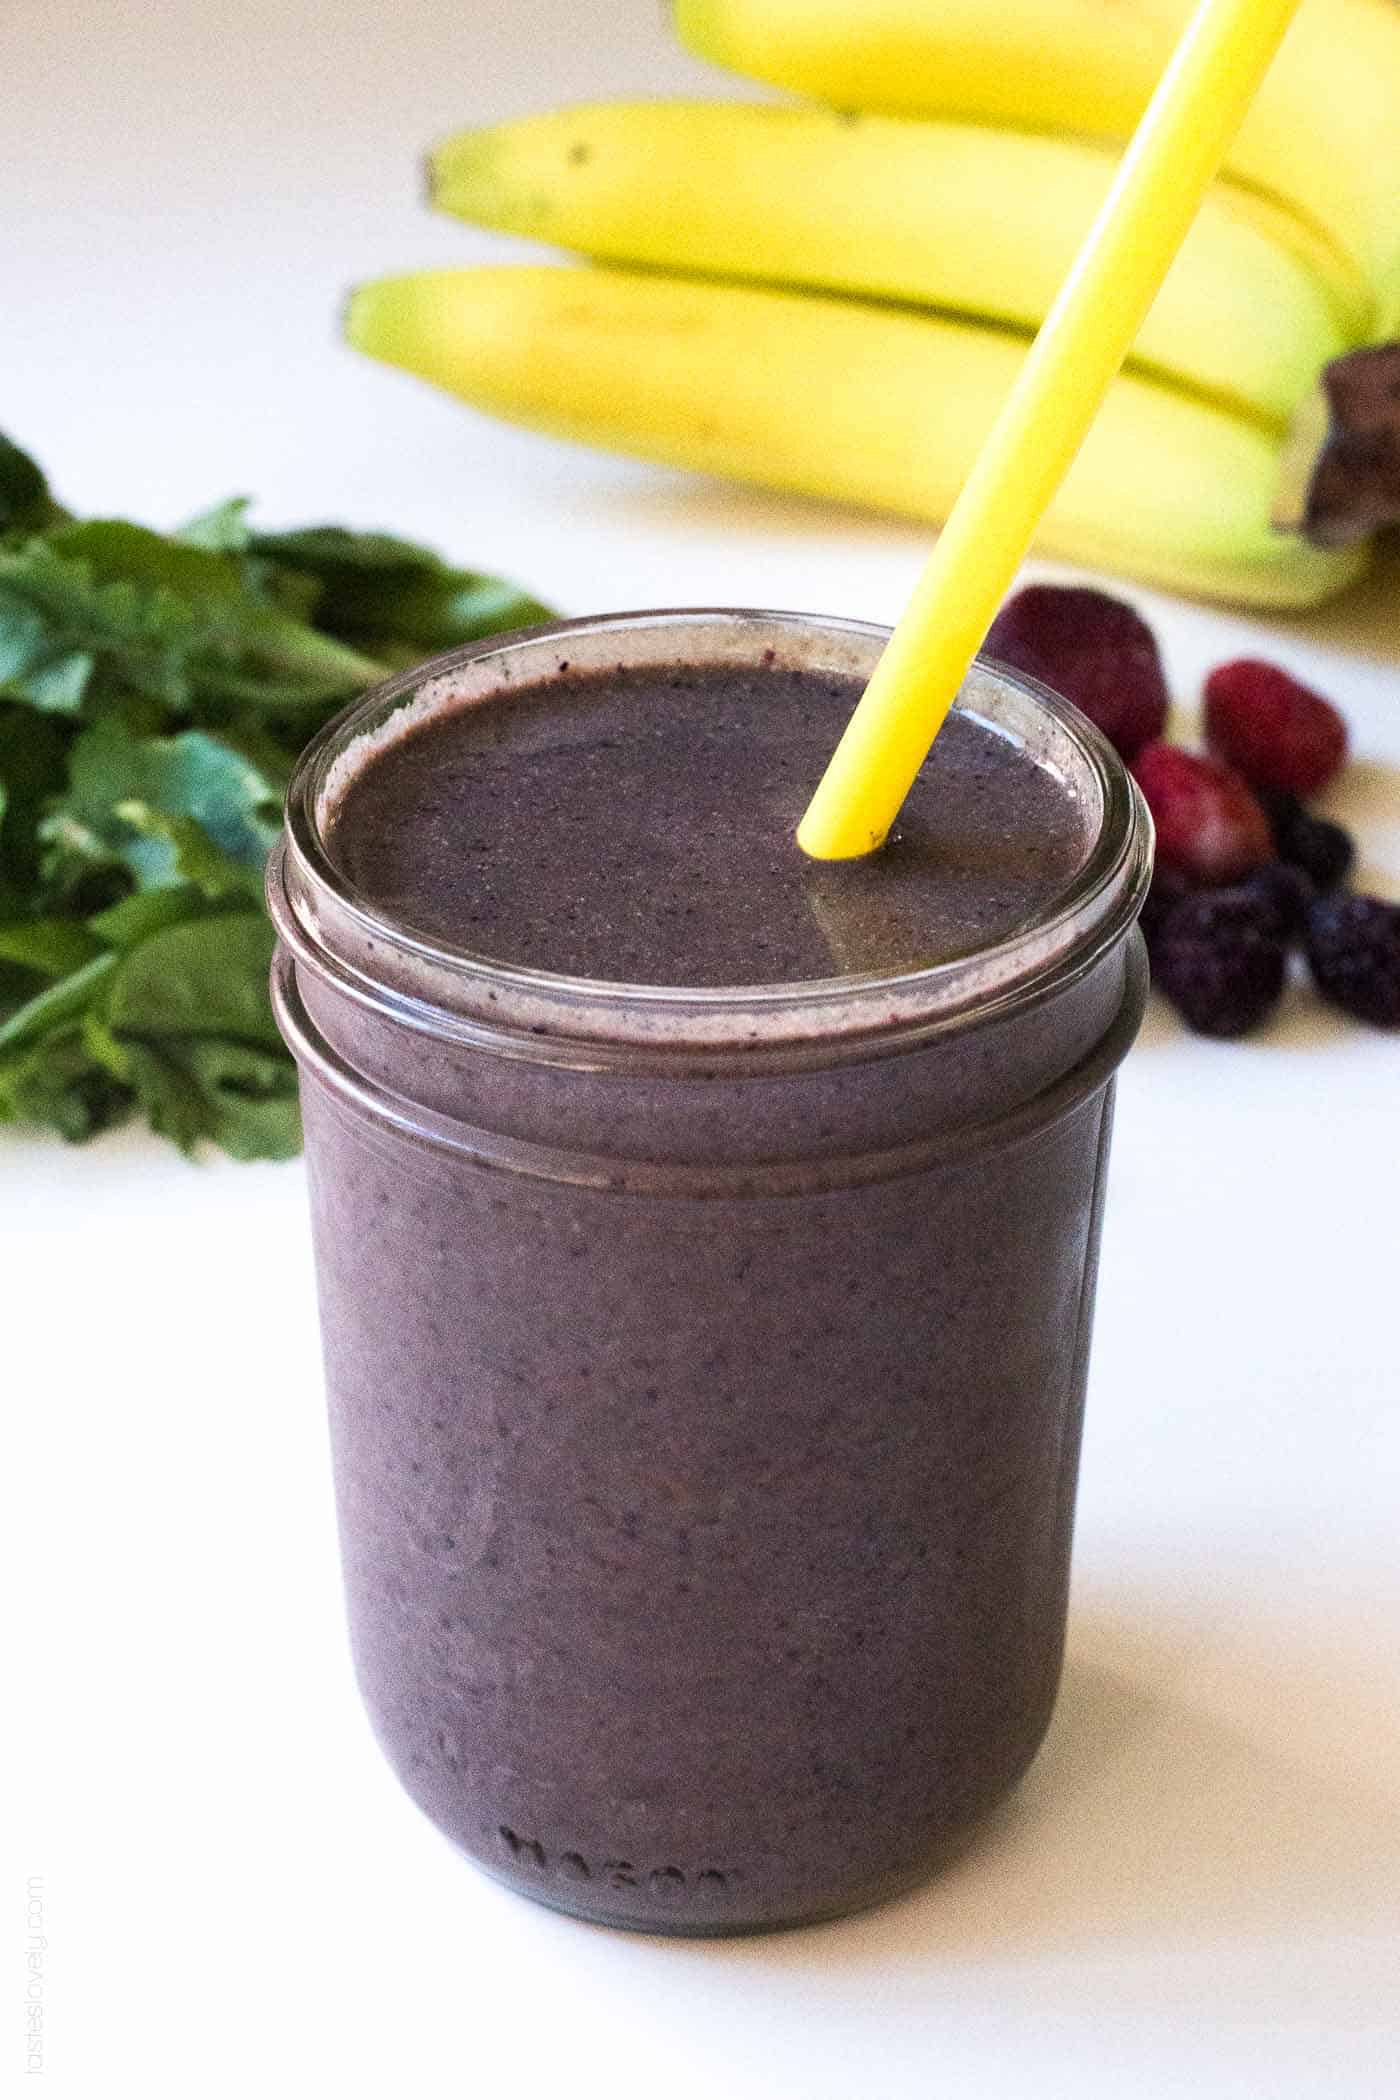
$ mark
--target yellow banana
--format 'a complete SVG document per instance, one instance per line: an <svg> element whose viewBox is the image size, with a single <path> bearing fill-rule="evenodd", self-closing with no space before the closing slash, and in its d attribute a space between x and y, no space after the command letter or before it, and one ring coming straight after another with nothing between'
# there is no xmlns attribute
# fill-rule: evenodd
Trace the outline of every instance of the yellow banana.
<svg viewBox="0 0 1400 2100"><path fill-rule="evenodd" d="M655 102L572 108L459 135L440 146L429 160L432 201L476 224L533 237L607 260L913 302L1032 329L1043 319L1112 180L1117 155L1096 143L948 122L920 122L753 104ZM1326 255L1319 277L1317 243L1283 210L1219 184L1206 202L1139 336L1134 361L1270 419L1286 421L1328 361L1366 340L1373 315L1365 284Z"/></svg>
<svg viewBox="0 0 1400 2100"><path fill-rule="evenodd" d="M934 520L945 517L1017 369L1025 345L1006 331L862 302L605 269L508 266L387 278L359 288L348 305L345 329L352 344L496 414L555 434L681 466ZM1160 384L1127 375L1117 380L1042 529L1041 550L1193 593L1278 607L1316 603L1336 591L1365 566L1365 549L1328 553L1269 528L1281 441L1263 426Z"/></svg>
<svg viewBox="0 0 1400 2100"><path fill-rule="evenodd" d="M845 108L964 118L1122 139L1130 134L1190 14L1190 0L863 0L857 9L847 0L673 0L677 29L688 48L729 68ZM1400 9L1395 0L1305 0L1227 158L1227 173L1311 219L1385 297L1384 328L1400 327Z"/></svg>

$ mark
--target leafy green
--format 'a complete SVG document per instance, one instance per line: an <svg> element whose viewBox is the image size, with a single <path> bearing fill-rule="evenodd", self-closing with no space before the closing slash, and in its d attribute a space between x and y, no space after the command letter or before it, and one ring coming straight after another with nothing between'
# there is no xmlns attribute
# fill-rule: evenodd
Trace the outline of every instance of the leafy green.
<svg viewBox="0 0 1400 2100"><path fill-rule="evenodd" d="M299 620L258 587L256 570L233 556L181 543L122 520L96 520L69 525L0 550L0 694L47 711L93 717L119 710L132 725L155 726L147 702L172 712L224 719L236 712L297 713L344 700L384 673L383 663Z"/></svg>
<svg viewBox="0 0 1400 2100"><path fill-rule="evenodd" d="M76 520L54 498L40 468L0 435L0 1119L45 1124L78 1142L136 1114L187 1151L206 1141L241 1159L288 1157L299 1145L295 1072L273 1025L266 987L274 937L261 906L262 867L279 825L281 802L299 745L364 686L432 651L549 616L544 606L506 582L447 564L435 552L390 534L320 526L272 534L254 531L247 498L230 498L168 536L119 518Z"/></svg>
<svg viewBox="0 0 1400 2100"><path fill-rule="evenodd" d="M156 929L130 947L116 962L87 1011L84 1041L96 1065L136 1093L152 1126L187 1149L203 1137L238 1157L288 1157L299 1142L295 1079L276 1032L265 992L274 948L272 928L261 912L245 911L193 917Z"/></svg>
<svg viewBox="0 0 1400 2100"><path fill-rule="evenodd" d="M429 550L386 533L353 533L339 527L321 526L278 534L251 534L247 545L254 558L319 582L318 616L384 660L412 661L426 654L458 646L492 632L533 624L551 616L540 602L497 578L451 567Z"/></svg>
<svg viewBox="0 0 1400 2100"><path fill-rule="evenodd" d="M243 553L247 549L251 535L248 516L252 506L249 498L239 496L228 499L199 514L177 530L174 537L178 542L219 552Z"/></svg>
<svg viewBox="0 0 1400 2100"><path fill-rule="evenodd" d="M0 961L47 978L63 978L102 952L102 943L87 927L76 921L56 917L44 919L34 919L0 927Z"/></svg>
<svg viewBox="0 0 1400 2100"><path fill-rule="evenodd" d="M241 911L176 923L153 934L122 955L105 987L104 1016L116 1033L155 1039L229 1037L250 1046L277 1049L280 1041L265 992L273 955L273 930L261 912Z"/></svg>
<svg viewBox="0 0 1400 2100"><path fill-rule="evenodd" d="M117 903L89 918L86 929L105 945L124 953L149 939L153 935L181 922L212 914L223 907L196 888L184 883L170 887L133 892Z"/></svg>
<svg viewBox="0 0 1400 2100"><path fill-rule="evenodd" d="M22 912L31 902L40 862L39 827L48 799L62 790L65 780L67 739L60 725L40 718L29 709L0 703L0 913L7 917Z"/></svg>
<svg viewBox="0 0 1400 2100"><path fill-rule="evenodd" d="M92 1058L84 1042L81 1026L55 1026L43 1036L8 1054L0 1054L0 1119L52 1126L69 1142L80 1142L130 1118L139 1098L136 1090L117 1081Z"/></svg>
<svg viewBox="0 0 1400 2100"><path fill-rule="evenodd" d="M262 867L279 825L281 784L219 738L205 731L185 731L172 738L134 737L118 722L108 719L80 733L70 749L67 793L55 798L40 833L53 849L48 866L55 887L64 888L86 868L120 864L143 886L156 888L187 879L212 895L235 889L258 894Z"/></svg>
<svg viewBox="0 0 1400 2100"><path fill-rule="evenodd" d="M31 458L0 432L0 533L42 531L64 519L66 515L52 498L44 473Z"/></svg>
<svg viewBox="0 0 1400 2100"><path fill-rule="evenodd" d="M115 967L118 957L103 951L43 989L0 1023L0 1053L23 1049L83 1015Z"/></svg>

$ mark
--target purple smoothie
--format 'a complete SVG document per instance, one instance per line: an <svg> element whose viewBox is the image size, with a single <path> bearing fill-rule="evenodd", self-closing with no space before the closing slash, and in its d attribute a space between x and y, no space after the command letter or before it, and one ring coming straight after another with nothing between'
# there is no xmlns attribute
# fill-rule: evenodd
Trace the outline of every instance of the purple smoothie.
<svg viewBox="0 0 1400 2100"><path fill-rule="evenodd" d="M880 855L846 863L813 863L793 836L812 787L861 694L859 680L774 664L736 667L674 666L563 675L514 693L509 707L450 710L394 743L351 784L329 830L332 859L358 890L408 928L507 962L588 978L638 984L729 986L812 980L940 963L1009 934L1064 888L1085 857L1084 816L1051 775L1007 739L967 715L953 716Z"/></svg>
<svg viewBox="0 0 1400 2100"><path fill-rule="evenodd" d="M1017 1780L1046 1729L1058 1677L1112 1075L1141 1012L1142 972L1130 925L1145 874L1141 820L1126 781L1091 732L987 674L942 735L884 854L843 868L806 863L791 832L874 657L870 631L757 619L742 630L638 618L466 656L370 701L308 759L272 894L285 942L276 991L301 1070L343 1549L357 1671L381 1741L410 1793L485 1868L533 1896L607 1921L668 1931L725 1932L829 1916L923 1876Z"/></svg>

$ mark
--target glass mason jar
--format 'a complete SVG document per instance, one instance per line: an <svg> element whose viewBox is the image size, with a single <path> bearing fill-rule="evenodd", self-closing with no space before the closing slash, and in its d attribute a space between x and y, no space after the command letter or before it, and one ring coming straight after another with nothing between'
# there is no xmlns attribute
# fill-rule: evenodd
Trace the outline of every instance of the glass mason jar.
<svg viewBox="0 0 1400 2100"><path fill-rule="evenodd" d="M761 1929L841 1914L917 1882L1024 1773L1048 1725L1062 1659L1077 1462L1115 1071L1142 1017L1146 958L1134 923L1150 872L1150 821L1122 764L1089 723L1044 689L979 662L958 700L1058 777L1083 818L1083 862L1040 916L984 950L919 970L738 989L625 986L509 966L415 936L353 891L326 851L328 817L363 754L445 705L490 702L570 665L783 663L868 676L886 636L870 626L765 613L681 612L601 617L471 646L380 687L322 732L299 764L268 892L280 935L273 995L300 1071L342 1548L356 1670L380 1741L412 1798L487 1871L529 1896L598 1921L683 1934Z"/></svg>

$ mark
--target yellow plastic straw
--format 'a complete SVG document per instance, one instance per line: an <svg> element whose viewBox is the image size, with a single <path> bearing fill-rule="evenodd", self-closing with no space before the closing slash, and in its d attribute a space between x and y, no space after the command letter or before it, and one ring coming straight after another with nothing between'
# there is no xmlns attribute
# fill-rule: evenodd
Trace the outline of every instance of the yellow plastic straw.
<svg viewBox="0 0 1400 2100"><path fill-rule="evenodd" d="M1300 0L1201 0L1123 158L1117 177L956 502L932 556L798 828L798 843L814 859L861 857L882 844L954 700L961 682L1167 271L1290 22Z"/></svg>

